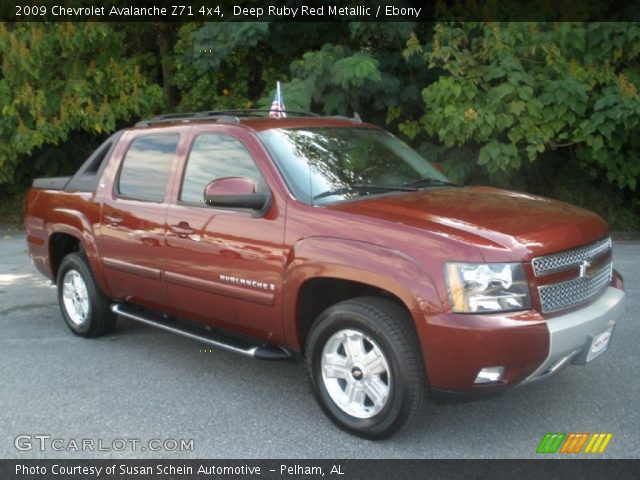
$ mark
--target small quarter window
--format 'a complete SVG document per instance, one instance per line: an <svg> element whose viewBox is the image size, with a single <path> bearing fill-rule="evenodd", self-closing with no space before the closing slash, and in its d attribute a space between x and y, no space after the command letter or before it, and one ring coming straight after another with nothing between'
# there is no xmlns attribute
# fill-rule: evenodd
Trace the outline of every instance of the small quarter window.
<svg viewBox="0 0 640 480"><path fill-rule="evenodd" d="M86 174L96 174L99 170L107 154L110 150L112 146L112 142L108 142L102 146L95 156L87 166L83 173Z"/></svg>
<svg viewBox="0 0 640 480"><path fill-rule="evenodd" d="M163 202L166 188L175 156L179 138L178 134L147 135L136 137L132 142L123 161L118 184L118 195L133 199L157 202Z"/></svg>

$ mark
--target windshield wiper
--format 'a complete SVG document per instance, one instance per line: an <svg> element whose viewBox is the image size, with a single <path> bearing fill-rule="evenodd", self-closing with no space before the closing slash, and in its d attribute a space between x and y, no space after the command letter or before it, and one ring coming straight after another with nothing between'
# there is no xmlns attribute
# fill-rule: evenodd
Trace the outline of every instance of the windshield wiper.
<svg viewBox="0 0 640 480"><path fill-rule="evenodd" d="M446 181L434 178L426 177L407 182L401 185L402 187L406 187L421 188L435 186L446 186L461 187L461 185Z"/></svg>
<svg viewBox="0 0 640 480"><path fill-rule="evenodd" d="M326 191L314 196L313 199L314 200L334 195L338 195L354 191L358 192L381 191L416 191L418 188L409 185L397 186L378 185L370 184L358 184L354 185L348 186Z"/></svg>

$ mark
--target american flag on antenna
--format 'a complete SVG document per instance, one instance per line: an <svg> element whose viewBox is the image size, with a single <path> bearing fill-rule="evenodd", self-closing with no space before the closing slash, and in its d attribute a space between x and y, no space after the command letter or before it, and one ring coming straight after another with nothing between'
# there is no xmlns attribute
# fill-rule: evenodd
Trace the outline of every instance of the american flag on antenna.
<svg viewBox="0 0 640 480"><path fill-rule="evenodd" d="M287 116L285 112L285 106L282 97L280 87L280 83L278 80L276 92L273 100L269 114L269 117L276 118L283 118Z"/></svg>

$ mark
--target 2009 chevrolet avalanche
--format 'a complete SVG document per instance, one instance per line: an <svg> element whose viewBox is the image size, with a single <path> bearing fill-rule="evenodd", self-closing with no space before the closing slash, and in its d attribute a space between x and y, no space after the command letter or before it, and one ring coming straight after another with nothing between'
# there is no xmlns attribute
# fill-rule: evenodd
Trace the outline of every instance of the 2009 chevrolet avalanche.
<svg viewBox="0 0 640 480"><path fill-rule="evenodd" d="M36 179L28 195L25 217L30 255L39 271L57 283L61 314L73 333L88 337L109 333L119 316L169 330L235 352L263 359L288 359L293 352L303 352L318 402L339 427L366 438L384 438L399 430L420 409L426 392L493 393L550 375L566 365L588 363L605 351L623 304L623 279L612 267L612 247L605 222L593 213L549 199L491 188L453 186L441 172L390 133L356 119L291 115L287 118L256 118L254 112L231 111L161 116L113 134L71 178Z"/></svg>

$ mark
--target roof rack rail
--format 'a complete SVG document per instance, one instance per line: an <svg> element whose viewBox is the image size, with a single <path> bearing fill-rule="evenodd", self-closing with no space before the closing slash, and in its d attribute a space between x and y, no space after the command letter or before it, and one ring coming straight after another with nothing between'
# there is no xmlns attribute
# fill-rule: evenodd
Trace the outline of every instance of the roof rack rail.
<svg viewBox="0 0 640 480"><path fill-rule="evenodd" d="M231 109L227 110L216 110L208 112L202 112L204 113L218 115L233 115L251 117L259 117L264 116L262 114L267 114L271 112L271 109ZM289 114L300 116L311 117L319 117L320 115L316 113L303 111L294 111L285 109L283 112Z"/></svg>
<svg viewBox="0 0 640 480"><path fill-rule="evenodd" d="M263 117L272 110L266 109L230 109L228 110L217 110L196 112L165 114L156 116L150 119L142 120L136 123L136 126L148 126L160 123L183 122L187 122L195 120L201 120L209 118L216 118L223 121L231 121L235 123L239 122L239 117ZM292 111L286 110L285 113L298 116L315 117L321 116L313 112Z"/></svg>
<svg viewBox="0 0 640 480"><path fill-rule="evenodd" d="M189 112L187 113L178 113L158 115L150 119L142 120L136 123L136 126L149 126L161 123L188 122L194 120L202 120L208 118L216 118L220 120L237 123L240 119L236 116L225 114L215 114L212 112Z"/></svg>

